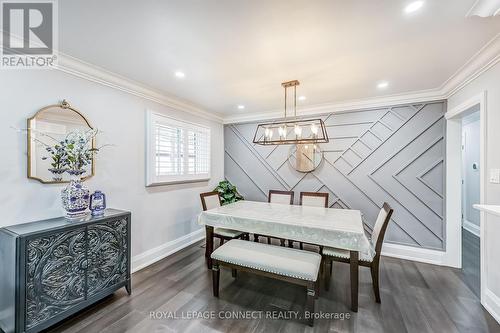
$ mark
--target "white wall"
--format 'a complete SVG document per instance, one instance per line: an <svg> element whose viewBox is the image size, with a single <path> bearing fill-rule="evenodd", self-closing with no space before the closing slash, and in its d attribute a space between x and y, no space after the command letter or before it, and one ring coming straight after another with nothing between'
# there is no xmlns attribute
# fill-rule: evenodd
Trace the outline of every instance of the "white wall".
<svg viewBox="0 0 500 333"><path fill-rule="evenodd" d="M500 156L498 142L500 142L500 63L497 64L482 74L469 84L448 99L448 110L452 110L474 96L475 96L486 90L486 133L487 137L486 144L486 165L482 166L486 172L486 180L488 177L490 168L500 168ZM486 298L486 305L496 316L497 320L500 320L500 266L498 263L498 253L500 253L500 217L490 215L486 215L485 223L480 227L485 228L485 237L480 241L485 242L485 268L486 270L484 280L486 285L481 286L485 289ZM500 204L500 184L493 184L488 182L485 184L486 194L483 204Z"/></svg>
<svg viewBox="0 0 500 333"><path fill-rule="evenodd" d="M17 132L9 127L26 128L26 119L40 108L66 99L86 116L93 126L102 131L97 144L109 143L116 145L102 150L97 158L96 175L86 183L91 190L100 189L107 193L108 206L132 211L132 245L133 267L143 266L155 259L158 255L165 254L184 243L204 235L195 218L201 209L198 193L212 189L224 177L223 162L223 125L187 113L172 110L164 106L109 87L53 70L5 70L0 73L0 205L2 216L0 227L63 215L59 195L64 185L45 185L26 177L26 134ZM212 177L209 182L163 186L151 188L145 188L145 114L147 108L189 121L210 126L212 139Z"/></svg>
<svg viewBox="0 0 500 333"><path fill-rule="evenodd" d="M463 182L464 180L463 189L464 199L462 204L464 219L466 224L471 223L479 228L480 212L473 208L473 204L477 204L480 203L480 173L479 168L481 168L480 161L480 131L479 112L476 112L462 119L462 141L463 145L462 154L462 162ZM472 166L476 164L476 169ZM469 226L469 228L474 228L474 226Z"/></svg>

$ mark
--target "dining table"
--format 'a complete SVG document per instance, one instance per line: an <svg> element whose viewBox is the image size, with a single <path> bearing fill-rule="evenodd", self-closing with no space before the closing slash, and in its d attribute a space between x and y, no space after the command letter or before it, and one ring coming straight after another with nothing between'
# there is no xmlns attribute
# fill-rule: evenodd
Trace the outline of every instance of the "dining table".
<svg viewBox="0 0 500 333"><path fill-rule="evenodd" d="M207 265L210 270L211 262L210 255L213 251L214 245L214 228L222 228L236 230L247 233L251 233L317 245L321 248L330 247L349 251L350 255L351 310L357 312L358 308L358 281L359 259L361 254L366 254L370 256L374 255L374 248L364 231L362 216L360 210L317 207L261 202L244 200L221 206L202 212L198 218L198 223L205 226L206 231Z"/></svg>

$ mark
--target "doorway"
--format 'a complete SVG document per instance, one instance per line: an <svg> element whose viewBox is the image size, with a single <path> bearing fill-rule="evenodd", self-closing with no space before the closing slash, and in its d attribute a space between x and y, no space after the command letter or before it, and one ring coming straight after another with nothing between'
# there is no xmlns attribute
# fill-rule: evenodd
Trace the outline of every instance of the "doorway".
<svg viewBox="0 0 500 333"><path fill-rule="evenodd" d="M487 167L486 162L486 96L485 90L451 109L449 109L445 115L447 127L446 132L446 218L446 249L445 261L448 266L459 268L465 268L458 272L460 276L473 292L480 295L481 303L484 304L486 287L486 273L487 269L485 258L486 253L485 246L485 212L479 212L479 238L463 227L470 227L471 225L462 221L472 222L475 217L468 216L468 212L475 212L474 208L468 208L467 201L471 201L471 205L476 203L483 204L487 201L485 188L486 180L485 171ZM479 147L479 158L477 162L468 162L466 167L462 166L466 163L462 160L463 132L463 126L473 122L479 117L479 143L469 143L474 147ZM468 189L464 191L463 187L467 187L465 183L464 175L467 171L471 171L470 179L474 180L479 174L479 199L471 197L467 198ZM479 261L477 257L477 247L479 247ZM470 240L474 240L466 245L462 244ZM472 235L477 238L467 237ZM468 170L468 168L473 168L477 169ZM475 230L471 226L470 230ZM475 263L475 267L470 265Z"/></svg>
<svg viewBox="0 0 500 333"><path fill-rule="evenodd" d="M462 134L461 161L462 159L462 248L462 268L464 281L475 294L480 298L480 215L479 211L473 208L473 204L480 204L480 169L483 165L480 165L480 122L479 105L476 105L465 112L461 120Z"/></svg>

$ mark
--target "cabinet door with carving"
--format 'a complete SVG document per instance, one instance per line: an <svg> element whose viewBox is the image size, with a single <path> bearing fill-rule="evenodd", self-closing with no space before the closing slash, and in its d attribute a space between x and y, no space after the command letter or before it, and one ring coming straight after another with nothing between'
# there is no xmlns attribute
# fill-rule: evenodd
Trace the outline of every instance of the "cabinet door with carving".
<svg viewBox="0 0 500 333"><path fill-rule="evenodd" d="M89 264L87 276L88 291L88 295L92 296L100 291L127 280L128 255L127 242L128 237L127 222L126 218L116 220L92 225L88 227L88 256Z"/></svg>
<svg viewBox="0 0 500 333"><path fill-rule="evenodd" d="M50 235L27 240L26 247L26 308L25 315L27 330L44 322L71 308L85 299L85 284L87 264L86 253L86 228L79 228Z"/></svg>

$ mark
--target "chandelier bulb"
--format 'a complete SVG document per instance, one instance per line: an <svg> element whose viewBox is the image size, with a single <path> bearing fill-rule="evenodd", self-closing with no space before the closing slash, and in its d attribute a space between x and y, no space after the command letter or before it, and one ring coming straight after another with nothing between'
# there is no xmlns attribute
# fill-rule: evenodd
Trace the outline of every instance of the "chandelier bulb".
<svg viewBox="0 0 500 333"><path fill-rule="evenodd" d="M311 127L311 132L315 135L319 134L318 133L318 126L317 128L316 124L312 124Z"/></svg>
<svg viewBox="0 0 500 333"><path fill-rule="evenodd" d="M295 125L294 131L297 136L300 136L302 132L302 128L298 125Z"/></svg>

